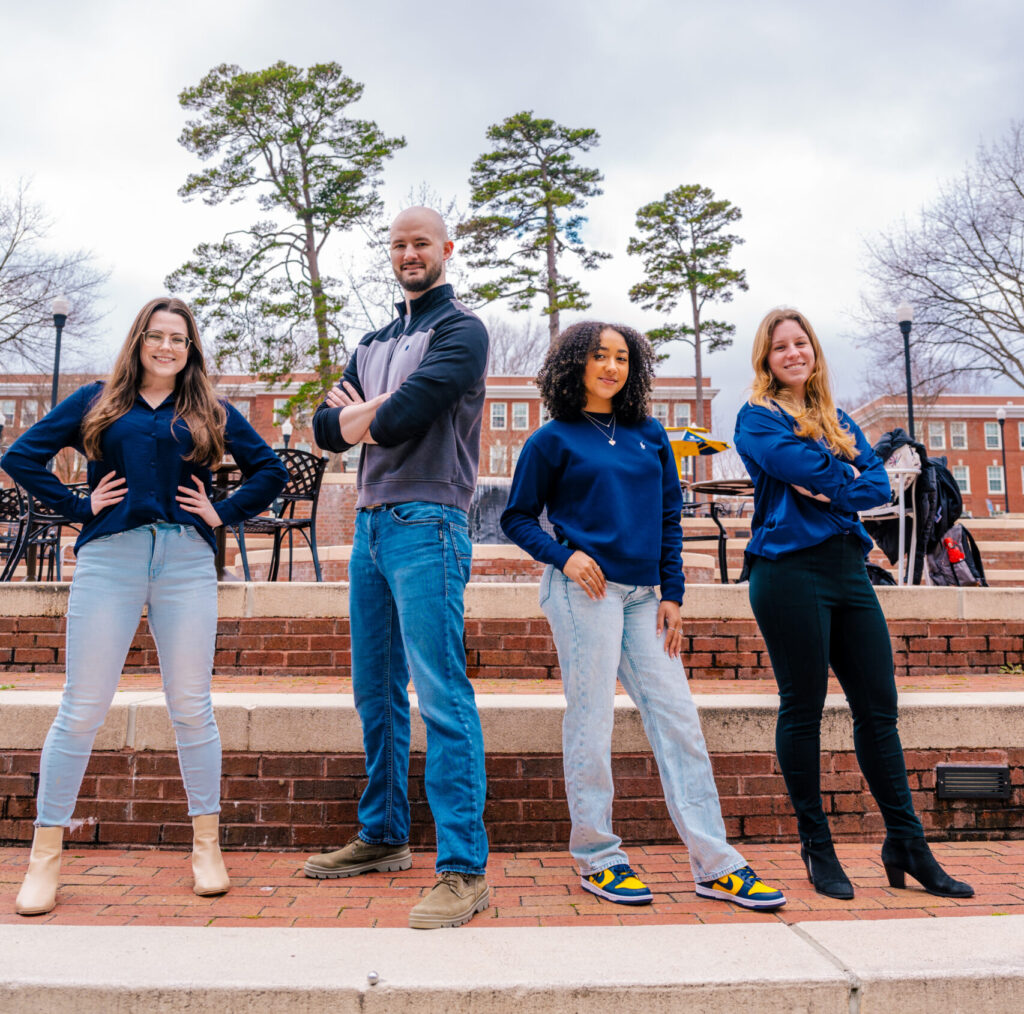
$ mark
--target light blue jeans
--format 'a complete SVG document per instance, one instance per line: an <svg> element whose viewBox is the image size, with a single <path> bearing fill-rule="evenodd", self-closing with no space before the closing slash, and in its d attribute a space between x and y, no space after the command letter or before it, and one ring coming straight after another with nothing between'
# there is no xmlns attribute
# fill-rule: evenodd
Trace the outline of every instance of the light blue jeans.
<svg viewBox="0 0 1024 1014"><path fill-rule="evenodd" d="M42 750L37 807L36 826L69 826L96 733L102 725L114 695L144 606L148 606L148 620L158 651L164 691L177 742L179 761L188 799L190 816L220 812L221 743L211 704L210 689L217 621L217 584L213 553L205 539L190 525L158 523L95 539L84 545L78 555L68 603L66 639L66 681L59 709Z"/></svg>
<svg viewBox="0 0 1024 1014"><path fill-rule="evenodd" d="M409 840L410 822L408 779L410 740L409 679L413 681L426 731L425 789L437 832L437 871L484 874L489 844L483 822L486 789L483 736L472 685L467 677L463 642L465 585L470 575L471 549L465 512L454 507L426 502L411 502L358 511L349 571L352 673L355 703L362 725L368 782L359 803L360 836L369 843L403 844Z"/></svg>
<svg viewBox="0 0 1024 1014"><path fill-rule="evenodd" d="M607 582L605 598L595 601L559 570L548 565L540 583L540 603L553 631L566 699L563 733L564 776L572 823L570 850L584 877L629 861L612 829L613 785L611 755L615 686L617 677L638 708L656 759L670 817L687 848L694 879L699 882L715 880L746 865L742 856L728 843L713 774L696 710L681 661L666 654L655 630L659 601L654 588Z"/></svg>

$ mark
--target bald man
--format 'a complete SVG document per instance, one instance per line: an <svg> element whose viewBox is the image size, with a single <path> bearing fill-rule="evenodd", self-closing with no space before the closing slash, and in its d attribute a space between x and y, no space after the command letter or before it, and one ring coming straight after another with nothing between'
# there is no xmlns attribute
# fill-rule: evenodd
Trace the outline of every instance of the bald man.
<svg viewBox="0 0 1024 1014"><path fill-rule="evenodd" d="M463 598L472 560L466 513L476 481L489 339L483 323L456 299L444 271L454 248L441 217L429 208L403 210L390 227L390 252L393 271L404 293L395 321L362 339L336 387L313 417L318 446L339 452L361 443L355 536L349 568L353 691L362 725L368 782L358 805L359 832L341 849L309 858L304 867L307 877L330 878L410 868L408 778L410 732L408 681L411 676L427 731L425 788L436 826L438 882L410 913L411 928L457 927L488 906L489 890L484 877L488 847L483 821L485 782L483 740L473 690L465 672Z"/></svg>

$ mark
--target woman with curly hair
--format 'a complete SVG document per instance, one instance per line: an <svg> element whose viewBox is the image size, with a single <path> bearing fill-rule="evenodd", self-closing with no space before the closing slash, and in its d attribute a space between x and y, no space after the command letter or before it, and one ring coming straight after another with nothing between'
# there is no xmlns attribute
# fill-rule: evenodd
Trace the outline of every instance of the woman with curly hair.
<svg viewBox="0 0 1024 1014"><path fill-rule="evenodd" d="M822 349L809 320L793 308L770 310L757 328L752 355L754 378L749 402L739 410L735 445L754 483L754 512L747 552L750 565L749 591L752 609L768 649L781 699L776 731L777 756L796 815L807 877L819 893L844 900L854 897L852 886L836 856L822 803L820 777L820 728L830 663L852 709L857 759L887 826L881 857L891 886L903 887L908 872L930 893L950 897L971 897L972 887L949 877L933 858L914 810L897 725L897 697L889 632L864 564L872 543L856 512L888 502L891 488L883 465L853 420L834 405Z"/></svg>
<svg viewBox="0 0 1024 1014"><path fill-rule="evenodd" d="M730 901L752 909L773 910L786 903L782 893L764 884L727 840L708 754L679 654L682 641L680 611L684 588L681 560L681 493L672 450L664 427L646 413L653 380L653 353L647 340L632 328L589 321L565 329L549 352L538 378L541 396L553 419L531 436L521 451L502 525L507 536L546 566L540 585L540 603L550 623L559 658L566 700L563 734L564 776L572 824L570 846L585 890L618 904L650 903L653 895L633 871L611 824L613 793L611 750L616 678L637 705L656 758L670 815L687 848L698 895ZM538 519L545 507L556 538L542 528Z"/></svg>
<svg viewBox="0 0 1024 1014"><path fill-rule="evenodd" d="M194 834L192 860L195 894L225 893L231 885L219 849L221 745L210 694L217 620L216 527L239 522L265 509L288 480L284 466L238 411L217 397L209 379L194 316L182 300L162 296L147 303L137 314L108 381L84 385L23 434L5 454L1 467L43 503L81 524L66 624L66 680L60 706L45 741L40 761L35 828L28 870L14 907L22 915L45 914L55 906L64 829L70 825L95 736L107 713L144 606L158 650L164 690L173 725ZM46 468L48 460L68 445L87 457L90 497L79 499ZM232 496L215 504L210 502L211 466L218 465L226 452L232 454L246 481Z"/></svg>

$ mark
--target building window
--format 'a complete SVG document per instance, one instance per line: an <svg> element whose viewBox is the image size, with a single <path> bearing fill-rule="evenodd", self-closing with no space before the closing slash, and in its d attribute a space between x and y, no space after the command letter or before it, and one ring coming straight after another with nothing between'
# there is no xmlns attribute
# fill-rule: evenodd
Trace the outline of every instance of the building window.
<svg viewBox="0 0 1024 1014"><path fill-rule="evenodd" d="M1020 449L1024 450L1024 422L1018 422L1018 437L1019 445Z"/></svg>
<svg viewBox="0 0 1024 1014"><path fill-rule="evenodd" d="M5 425L15 426L16 402L12 399L0 400L0 412L5 418ZM1024 434L1021 439L1024 440Z"/></svg>
<svg viewBox="0 0 1024 1014"><path fill-rule="evenodd" d="M1001 466L997 465L989 465L987 469L988 492L991 494L1000 494L1004 493L1003 474Z"/></svg>
<svg viewBox="0 0 1024 1014"><path fill-rule="evenodd" d="M517 445L511 448L511 470L514 474L522 449L522 445Z"/></svg>
<svg viewBox="0 0 1024 1014"><path fill-rule="evenodd" d="M250 402L247 400L239 400L230 402L233 406L244 418L248 420L250 416Z"/></svg>
<svg viewBox="0 0 1024 1014"><path fill-rule="evenodd" d="M512 430L525 430L529 429L529 403L525 402L512 402Z"/></svg>
<svg viewBox="0 0 1024 1014"><path fill-rule="evenodd" d="M26 429L35 424L39 417L39 404L36 400L26 399L21 402L21 413L20 424L21 428Z"/></svg>
<svg viewBox="0 0 1024 1014"><path fill-rule="evenodd" d="M506 448L500 444L493 444L490 449L490 474L497 476L506 474Z"/></svg>
<svg viewBox="0 0 1024 1014"><path fill-rule="evenodd" d="M1001 445L1000 441L999 426L997 422L985 422L984 426L985 438L985 448L990 450L992 449L999 450Z"/></svg>
<svg viewBox="0 0 1024 1014"><path fill-rule="evenodd" d="M357 472L361 456L361 450L364 445L360 443L355 445L343 453L342 457L343 465L344 472Z"/></svg>
<svg viewBox="0 0 1024 1014"><path fill-rule="evenodd" d="M966 422L960 421L954 421L950 423L950 446L954 449L967 449L967 433Z"/></svg>
<svg viewBox="0 0 1024 1014"><path fill-rule="evenodd" d="M961 493L968 494L971 492L970 487L970 476L969 467L964 465L955 465L952 469L952 473Z"/></svg>
<svg viewBox="0 0 1024 1014"><path fill-rule="evenodd" d="M690 404L683 402L674 404L674 425L678 427L690 425Z"/></svg>
<svg viewBox="0 0 1024 1014"><path fill-rule="evenodd" d="M655 402L652 406L652 417L664 426L668 426L669 412L669 408L667 403L661 402Z"/></svg>
<svg viewBox="0 0 1024 1014"><path fill-rule="evenodd" d="M539 425L544 425L551 418L546 406L542 401L539 408Z"/></svg>
<svg viewBox="0 0 1024 1014"><path fill-rule="evenodd" d="M502 430L506 429L507 423L507 403L503 402L492 402L490 408L490 428L493 430Z"/></svg>
<svg viewBox="0 0 1024 1014"><path fill-rule="evenodd" d="M928 449L945 449L945 427L943 422L928 422Z"/></svg>

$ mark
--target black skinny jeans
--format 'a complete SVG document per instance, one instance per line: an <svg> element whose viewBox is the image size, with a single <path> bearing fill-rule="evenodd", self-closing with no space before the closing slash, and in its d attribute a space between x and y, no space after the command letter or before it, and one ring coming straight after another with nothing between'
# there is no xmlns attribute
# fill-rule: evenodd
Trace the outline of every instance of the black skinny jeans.
<svg viewBox="0 0 1024 1014"><path fill-rule="evenodd" d="M885 619L867 575L861 543L853 536L836 535L820 545L789 553L775 560L751 556L750 595L752 609L768 649L781 699L776 730L777 756L798 821L800 837L805 843L824 844L831 837L820 794L820 728L830 663L842 687L853 715L854 744L858 762L881 812L890 839L922 838L924 831L914 811L897 724L897 700L890 640Z"/></svg>

